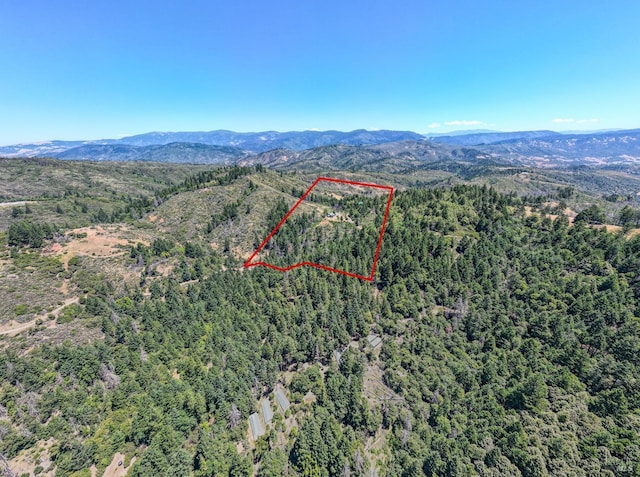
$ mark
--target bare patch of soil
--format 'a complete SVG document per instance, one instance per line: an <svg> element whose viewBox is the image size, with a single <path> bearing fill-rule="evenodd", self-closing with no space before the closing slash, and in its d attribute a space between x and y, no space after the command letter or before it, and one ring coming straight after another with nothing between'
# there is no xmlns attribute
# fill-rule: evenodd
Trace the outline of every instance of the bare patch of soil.
<svg viewBox="0 0 640 477"><path fill-rule="evenodd" d="M128 467L124 466L125 459L125 455L121 453L116 453L108 467L105 470L103 477L122 477L126 476L128 471L136 460L135 455L131 460Z"/></svg>
<svg viewBox="0 0 640 477"><path fill-rule="evenodd" d="M79 228L70 231L67 235L71 240L63 246L59 244L54 244L46 249L44 252L55 255L64 255L63 262L67 263L71 257L78 255L101 257L108 257L123 254L123 247L133 242L127 235L131 236L131 230L125 226L117 225L113 226L96 226ZM136 237L136 242L141 242L148 246L148 240L141 239ZM86 237L82 236L86 233Z"/></svg>
<svg viewBox="0 0 640 477"><path fill-rule="evenodd" d="M167 277L171 273L174 268L175 264L173 262L165 261L161 261L156 264L154 269L156 273L164 277Z"/></svg>
<svg viewBox="0 0 640 477"><path fill-rule="evenodd" d="M635 229L631 229L628 233L627 231L626 237L630 239L638 235L640 235L640 228L633 228Z"/></svg>
<svg viewBox="0 0 640 477"><path fill-rule="evenodd" d="M383 383L383 370L376 364L368 364L365 373L363 394L371 407L379 406L389 401L398 401L402 399L395 392Z"/></svg>

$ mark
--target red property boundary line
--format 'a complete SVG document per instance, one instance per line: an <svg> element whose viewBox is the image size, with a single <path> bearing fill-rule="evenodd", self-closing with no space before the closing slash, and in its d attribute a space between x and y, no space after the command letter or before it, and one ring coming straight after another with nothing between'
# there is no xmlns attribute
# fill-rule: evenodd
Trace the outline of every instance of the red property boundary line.
<svg viewBox="0 0 640 477"><path fill-rule="evenodd" d="M256 266L262 266L284 272L303 266L309 266L324 270L333 272L368 281L372 281L374 276L381 247L390 207L394 191L393 187L389 186L324 177L318 177L304 194L299 199L245 262L243 267L248 268ZM267 243L276 233L284 223L292 214L295 210L305 199L320 181L323 181L388 190L389 193L382 225L379 236L370 275L368 276L361 275L315 263L305 261L286 267L281 267L261 261L251 263L258 253L260 253Z"/></svg>

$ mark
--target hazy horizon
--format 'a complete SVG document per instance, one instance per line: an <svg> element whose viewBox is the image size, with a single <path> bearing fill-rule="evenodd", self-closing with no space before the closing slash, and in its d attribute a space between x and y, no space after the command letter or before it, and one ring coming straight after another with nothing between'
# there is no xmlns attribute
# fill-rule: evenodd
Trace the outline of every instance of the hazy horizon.
<svg viewBox="0 0 640 477"><path fill-rule="evenodd" d="M96 142L110 140L121 140L128 137L132 137L147 134L201 133L205 133L217 131L227 131L240 134L255 134L269 132L285 133L302 132L340 132L347 133L359 130L365 130L370 132L381 131L381 129L372 129L360 128L349 130L332 129L320 130L316 129L294 130L286 130L279 131L272 129L249 131L237 131L224 128L219 129L184 131L180 130L166 131L147 131L140 133L129 134L118 137L100 137L63 139L55 138L33 141L27 141L12 143L0 144L0 147L14 146L24 144L46 144L55 141L87 141ZM531 131L536 130L508 130L486 129L458 129L445 131L429 132L412 131L407 129L401 131L413 132L426 136L433 135L433 137L451 135L473 134L486 133L513 133ZM562 134L594 134L625 130L634 130L640 128L606 128L608 129L586 130L565 130L543 129ZM387 130L390 131L399 131L401 130Z"/></svg>

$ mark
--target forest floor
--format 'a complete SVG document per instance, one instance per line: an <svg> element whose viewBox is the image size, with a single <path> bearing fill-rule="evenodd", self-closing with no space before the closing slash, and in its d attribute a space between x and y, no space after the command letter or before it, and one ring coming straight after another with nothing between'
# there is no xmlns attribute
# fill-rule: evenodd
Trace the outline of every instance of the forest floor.
<svg viewBox="0 0 640 477"><path fill-rule="evenodd" d="M537 210L530 206L525 206L525 215L530 216L535 214L542 215L551 219L555 221L559 216L558 214L543 213ZM567 216L570 224L573 224L575 217L578 214L570 208L564 209L563 214ZM543 203L542 206L557 207L558 203L555 202Z"/></svg>

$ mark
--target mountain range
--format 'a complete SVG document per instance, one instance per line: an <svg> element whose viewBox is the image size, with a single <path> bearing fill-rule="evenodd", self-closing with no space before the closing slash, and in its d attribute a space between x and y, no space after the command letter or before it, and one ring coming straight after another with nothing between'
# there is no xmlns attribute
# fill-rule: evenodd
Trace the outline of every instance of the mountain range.
<svg viewBox="0 0 640 477"><path fill-rule="evenodd" d="M138 146L126 144L87 144L76 147L54 154L54 157L62 159L80 160L87 159L98 161L116 160L121 161L136 161L209 164L210 163L233 163L239 159L248 156L251 152L232 146L210 145L200 143L180 142Z"/></svg>
<svg viewBox="0 0 640 477"><path fill-rule="evenodd" d="M548 130L534 131L505 132L495 131L489 131L484 130L480 131L470 131L465 134L440 135L428 138L434 142L470 146L474 146L512 140L527 140L539 138L547 138L559 136L562 137L561 133Z"/></svg>
<svg viewBox="0 0 640 477"><path fill-rule="evenodd" d="M448 160L485 161L552 168L584 165L599 166L628 166L637 167L640 163L640 129L565 134L547 130L536 131L505 132L481 130L426 136L411 131L357 130L349 132L331 131L309 131L241 133L223 130L204 132L154 132L122 138L90 141L56 141L0 147L0 157L53 157L73 160L118 161L183 162L208 164L261 163L275 167L285 167L293 163L314 168L329 167L396 170L397 166L404 169L418 167L422 164Z"/></svg>
<svg viewBox="0 0 640 477"><path fill-rule="evenodd" d="M423 140L424 136L414 132L378 130L374 131L356 130L350 132L332 131L300 131L282 132L272 131L243 133L223 130L205 132L153 132L116 139L111 139L80 141L53 141L28 144L20 144L0 147L0 157L56 157L68 159L91 159L100 160L108 152L112 160L132 160L128 158L139 154L131 148L92 148L86 146L113 146L122 145L139 147L168 145L178 143L182 143L233 147L248 154L253 154L280 148L295 150L302 150L335 144L368 145L407 140ZM121 159L119 151L123 151L124 155ZM145 155L148 151L139 153Z"/></svg>

